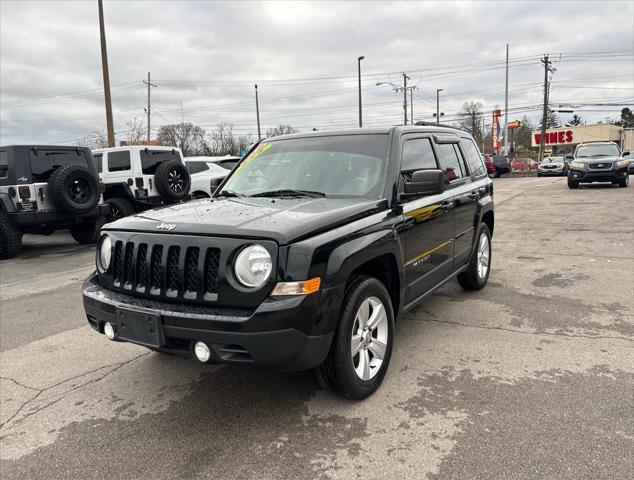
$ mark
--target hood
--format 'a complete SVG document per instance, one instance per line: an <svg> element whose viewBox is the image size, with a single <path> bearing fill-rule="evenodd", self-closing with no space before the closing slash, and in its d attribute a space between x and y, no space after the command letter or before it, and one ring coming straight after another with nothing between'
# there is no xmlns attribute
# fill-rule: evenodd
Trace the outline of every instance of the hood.
<svg viewBox="0 0 634 480"><path fill-rule="evenodd" d="M143 231L148 232L180 235L185 234L250 238L266 238L275 240L280 244L287 244L310 235L314 235L378 212L387 208L387 202L382 200L310 198L283 199L279 198L231 198L221 198L203 199L152 210L118 220L105 226L103 230Z"/></svg>
<svg viewBox="0 0 634 480"><path fill-rule="evenodd" d="M619 156L589 156L587 157L579 157L574 159L575 162L584 163L592 163L599 162L599 163L603 162L607 163L614 162L624 159Z"/></svg>

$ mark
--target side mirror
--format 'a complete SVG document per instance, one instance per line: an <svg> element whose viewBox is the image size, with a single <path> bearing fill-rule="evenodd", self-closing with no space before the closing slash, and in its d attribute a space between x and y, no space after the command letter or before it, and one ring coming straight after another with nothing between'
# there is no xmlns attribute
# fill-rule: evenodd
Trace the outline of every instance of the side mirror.
<svg viewBox="0 0 634 480"><path fill-rule="evenodd" d="M630 151L626 151L622 153L623 158L624 157L632 155L631 154L631 152Z"/></svg>
<svg viewBox="0 0 634 480"><path fill-rule="evenodd" d="M574 160L574 156L572 155L567 155L564 157L565 161L568 161L569 162Z"/></svg>
<svg viewBox="0 0 634 480"><path fill-rule="evenodd" d="M404 191L408 196L421 195L433 195L443 193L445 189L444 175L442 170L419 170L413 172L411 182L404 184Z"/></svg>

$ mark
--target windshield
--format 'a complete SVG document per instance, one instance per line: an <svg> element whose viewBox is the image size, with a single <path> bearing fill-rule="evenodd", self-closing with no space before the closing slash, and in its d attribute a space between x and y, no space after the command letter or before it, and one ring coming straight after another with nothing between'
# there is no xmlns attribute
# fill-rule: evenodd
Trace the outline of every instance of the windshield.
<svg viewBox="0 0 634 480"><path fill-rule="evenodd" d="M388 134L326 136L280 140L261 143L238 165L220 193L243 195L276 196L281 191L299 191L323 194L327 197L353 197L378 198L380 194L381 180L386 162L388 143Z"/></svg>
<svg viewBox="0 0 634 480"><path fill-rule="evenodd" d="M550 157L543 160L543 163L562 163L564 162L564 158L562 157Z"/></svg>
<svg viewBox="0 0 634 480"><path fill-rule="evenodd" d="M582 145L577 148L575 156L577 158L587 157L602 156L615 156L617 157L621 154L617 146L612 144L590 144L588 145Z"/></svg>

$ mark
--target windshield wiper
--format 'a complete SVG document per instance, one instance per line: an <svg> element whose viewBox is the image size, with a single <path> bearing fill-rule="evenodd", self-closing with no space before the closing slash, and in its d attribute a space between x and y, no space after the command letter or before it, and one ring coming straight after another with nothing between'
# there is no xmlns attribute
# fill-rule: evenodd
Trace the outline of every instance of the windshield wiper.
<svg viewBox="0 0 634 480"><path fill-rule="evenodd" d="M316 191L305 190L287 189L277 189L279 190L274 190L262 192L255 194L251 195L251 197L281 197L306 196L314 198L326 197L325 193Z"/></svg>
<svg viewBox="0 0 634 480"><path fill-rule="evenodd" d="M232 190L224 190L217 194L218 197L244 197L245 195L234 191Z"/></svg>

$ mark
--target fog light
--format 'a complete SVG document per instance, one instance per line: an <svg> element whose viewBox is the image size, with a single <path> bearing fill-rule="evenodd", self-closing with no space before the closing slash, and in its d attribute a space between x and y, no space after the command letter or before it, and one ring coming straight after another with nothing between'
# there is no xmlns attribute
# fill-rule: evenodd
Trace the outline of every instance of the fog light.
<svg viewBox="0 0 634 480"><path fill-rule="evenodd" d="M208 346L204 343L199 341L195 343L194 348L194 353L196 357L199 361L204 363L208 361L211 356L211 352Z"/></svg>
<svg viewBox="0 0 634 480"><path fill-rule="evenodd" d="M113 325L109 322L104 323L104 333L109 340L114 340L115 338L115 333Z"/></svg>

